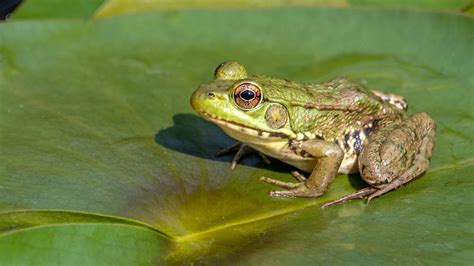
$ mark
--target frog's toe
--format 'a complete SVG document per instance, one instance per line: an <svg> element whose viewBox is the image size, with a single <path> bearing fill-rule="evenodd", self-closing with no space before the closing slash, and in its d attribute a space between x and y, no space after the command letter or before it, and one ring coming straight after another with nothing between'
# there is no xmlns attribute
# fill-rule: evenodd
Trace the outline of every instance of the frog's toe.
<svg viewBox="0 0 474 266"><path fill-rule="evenodd" d="M265 164L270 164L270 160L264 154L257 151L245 144L240 142L238 142L226 148L225 148L218 152L215 156L218 157L234 152L236 152L236 153L231 162L231 169L234 169L239 161L245 156L251 153L257 152L257 153Z"/></svg>
<svg viewBox="0 0 474 266"><path fill-rule="evenodd" d="M294 177L299 181L301 182L305 182L307 178L303 175L297 171L295 170L296 171L292 171L291 173L293 176Z"/></svg>
<svg viewBox="0 0 474 266"><path fill-rule="evenodd" d="M247 145L243 144L241 144L231 163L231 169L234 169L240 159L246 155L254 151L253 150L253 149Z"/></svg>
<svg viewBox="0 0 474 266"><path fill-rule="evenodd" d="M305 183L299 183L298 187L287 190L281 190L271 191L269 192L270 196L277 197L318 197L322 195L323 194L317 191L311 190L310 190L303 184Z"/></svg>
<svg viewBox="0 0 474 266"><path fill-rule="evenodd" d="M241 148L242 144L241 142L236 142L230 146L223 149L216 153L215 156L218 157L234 152L238 151Z"/></svg>
<svg viewBox="0 0 474 266"><path fill-rule="evenodd" d="M376 197L380 196L391 190L390 188L389 190L387 186L387 189L382 188L382 189L377 190L373 193L368 196L367 196L366 200L366 204L369 204L371 200L375 198Z"/></svg>
<svg viewBox="0 0 474 266"><path fill-rule="evenodd" d="M376 188L371 187L367 187L365 188L357 191L353 193L331 201L326 202L321 205L321 208L325 208L331 206L347 202L356 199L360 199L372 194L378 191Z"/></svg>
<svg viewBox="0 0 474 266"><path fill-rule="evenodd" d="M263 176L259 179L262 181L269 184L274 185L281 187L290 189L295 188L297 188L301 186L301 183L285 182Z"/></svg>

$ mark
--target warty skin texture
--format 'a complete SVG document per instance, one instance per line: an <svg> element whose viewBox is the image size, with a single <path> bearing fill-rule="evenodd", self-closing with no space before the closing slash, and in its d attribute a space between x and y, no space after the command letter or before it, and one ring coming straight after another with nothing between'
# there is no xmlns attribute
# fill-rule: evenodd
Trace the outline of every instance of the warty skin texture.
<svg viewBox="0 0 474 266"><path fill-rule="evenodd" d="M259 152L287 163L311 175L307 178L295 173L298 183L283 182L262 176L263 181L287 189L269 192L273 196L304 197L317 197L323 194L338 172L345 173L360 172L363 179L368 183L369 187L324 206L366 196L369 200L412 180L427 169L435 140L435 122L425 113L419 113L407 118L405 111L407 105L402 96L370 90L346 78L339 78L320 84L300 83L257 75L248 75L244 67L238 62L230 61L219 65L215 72L215 79L203 84L196 89L191 98L191 105L202 117L217 124L229 135L242 143L241 148L251 147ZM242 156L242 152L238 152L233 164Z"/></svg>

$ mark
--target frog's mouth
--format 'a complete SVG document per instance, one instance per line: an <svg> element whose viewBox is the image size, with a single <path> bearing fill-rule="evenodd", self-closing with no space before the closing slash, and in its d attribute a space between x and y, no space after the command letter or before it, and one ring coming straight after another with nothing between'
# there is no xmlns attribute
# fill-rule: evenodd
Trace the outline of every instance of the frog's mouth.
<svg viewBox="0 0 474 266"><path fill-rule="evenodd" d="M234 122L228 121L220 118L214 115L204 112L199 112L202 117L208 120L217 124L218 126L230 129L237 132L241 132L243 134L257 137L267 139L273 138L278 139L287 139L292 137L283 133L275 132L269 132L256 129Z"/></svg>

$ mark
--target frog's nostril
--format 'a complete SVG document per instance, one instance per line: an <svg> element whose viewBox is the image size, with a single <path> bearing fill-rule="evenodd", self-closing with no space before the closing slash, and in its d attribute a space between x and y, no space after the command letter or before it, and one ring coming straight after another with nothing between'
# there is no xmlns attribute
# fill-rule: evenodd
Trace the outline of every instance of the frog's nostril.
<svg viewBox="0 0 474 266"><path fill-rule="evenodd" d="M208 92L207 95L209 98L214 98L215 96L216 95L212 92Z"/></svg>

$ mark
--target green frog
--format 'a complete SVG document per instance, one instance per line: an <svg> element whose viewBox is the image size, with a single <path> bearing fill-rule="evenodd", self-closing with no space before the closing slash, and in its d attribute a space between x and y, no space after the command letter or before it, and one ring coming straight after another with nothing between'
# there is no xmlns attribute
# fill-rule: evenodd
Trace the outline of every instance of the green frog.
<svg viewBox="0 0 474 266"><path fill-rule="evenodd" d="M296 170L291 172L298 182L285 182L262 176L261 181L277 186L283 189L270 191L270 196L283 197L319 197L325 192L338 173L359 173L368 186L347 196L322 204L322 208L354 199L365 198L367 203L376 197L395 189L419 176L427 170L435 141L435 122L430 116L422 112L406 116L407 104L403 97L365 88L359 84L346 78L338 78L319 84L300 83L258 75L248 75L244 66L234 60L220 64L216 69L213 80L198 87L191 96L191 106L202 117L216 124L226 133L240 142L224 150L220 154L237 151L231 165L233 167L242 156L252 150L259 152L266 161L266 155L291 165L304 172L309 173L308 178Z"/></svg>

